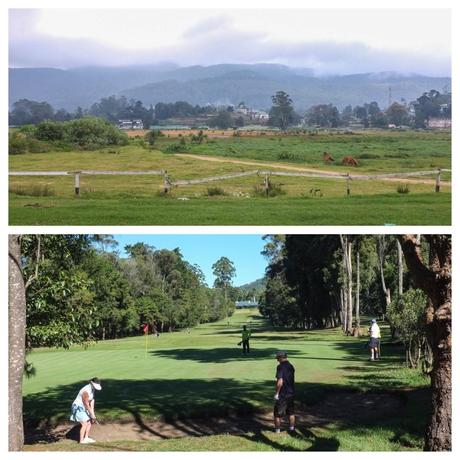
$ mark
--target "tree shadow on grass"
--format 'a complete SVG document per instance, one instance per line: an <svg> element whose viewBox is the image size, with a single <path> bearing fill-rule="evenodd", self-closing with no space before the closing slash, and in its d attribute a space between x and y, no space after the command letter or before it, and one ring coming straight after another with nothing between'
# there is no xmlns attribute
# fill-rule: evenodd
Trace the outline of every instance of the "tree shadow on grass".
<svg viewBox="0 0 460 460"><path fill-rule="evenodd" d="M103 382L103 390L97 396L97 413L102 422L113 423L134 422L137 432L160 440L180 436L205 436L227 432L263 443L277 450L297 450L295 443L285 445L266 433L267 429L271 429L271 418L257 422L257 415L272 411L273 380L250 382L226 378L204 379L176 379L124 380L104 379L100 376ZM372 429L379 431L388 430L389 441L410 446L417 446L423 436L424 424L430 402L417 400L410 405L371 420L355 418L356 405L344 411L336 421L333 413L329 414L328 407L335 408L337 404L323 404L331 394L345 405L348 399L340 396L345 391L342 386L323 383L301 383L297 384L296 408L306 414L317 414L313 427L318 428L333 422L341 429L351 428L356 432L362 432L364 437L371 435ZM71 403L84 382L72 384L53 387L44 392L24 397L24 417L26 428L26 443L35 443L39 439L43 442L55 442L53 427L58 422L67 422ZM311 443L307 450L338 450L340 441L334 436L322 438L310 431L311 423L298 424L299 438ZM174 430L174 435L162 431L162 425L156 425L154 420L162 420ZM215 418L224 418L227 425L218 424ZM384 404L384 398L379 400Z"/></svg>
<svg viewBox="0 0 460 460"><path fill-rule="evenodd" d="M159 357L180 360L187 360L196 361L202 363L224 363L243 359L248 360L254 360L269 359L273 360L274 365L276 364L275 355L278 349L274 348L266 348L262 349L252 348L249 354L244 355L241 347L237 346L238 341L233 348L220 348L204 349L200 348L166 349L154 350L149 353L154 357ZM299 351L291 351L289 356L297 356L302 353Z"/></svg>

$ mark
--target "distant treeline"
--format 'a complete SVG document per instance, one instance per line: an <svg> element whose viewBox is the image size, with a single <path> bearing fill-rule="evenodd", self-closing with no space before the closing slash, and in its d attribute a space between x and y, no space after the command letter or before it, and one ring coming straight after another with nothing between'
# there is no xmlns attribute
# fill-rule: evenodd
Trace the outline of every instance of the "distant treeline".
<svg viewBox="0 0 460 460"><path fill-rule="evenodd" d="M204 276L200 268L186 261L178 248L173 250L158 249L143 243L125 246L126 258L114 253L115 243L110 235L23 235L21 242L24 280L27 284L27 344L29 348L44 346L61 346L66 347L91 340L100 340L142 334L141 325L148 324L150 331L164 332L194 326L201 323L216 321L231 315L234 310L234 302L224 286L209 288L204 281Z"/></svg>
<svg viewBox="0 0 460 460"><path fill-rule="evenodd" d="M205 106L193 105L185 101L179 101L172 103L158 103L154 106L144 107L141 101L129 100L125 97L110 96L101 99L88 109L77 108L76 112L69 112L63 109L56 110L48 103L22 99L15 102L9 116L9 126L20 126L40 123L44 121L68 121L89 116L104 118L113 124L122 119L142 119L145 129L169 119L194 118L206 117L209 127L227 128L244 126L247 121L241 114L235 113L233 106ZM334 104L321 104L313 106L302 115L291 110L288 126L303 123L309 126L337 128L359 123L366 127L384 128L390 125L400 126L405 125L418 128L426 127L428 119L432 117L451 118L451 93L441 93L435 89L422 94L419 98L409 103L405 101L395 102L385 110L381 109L376 101L354 106L349 105L340 112ZM269 123L275 127L279 124L272 107ZM294 103L289 98L291 109ZM288 127L283 125L282 129Z"/></svg>

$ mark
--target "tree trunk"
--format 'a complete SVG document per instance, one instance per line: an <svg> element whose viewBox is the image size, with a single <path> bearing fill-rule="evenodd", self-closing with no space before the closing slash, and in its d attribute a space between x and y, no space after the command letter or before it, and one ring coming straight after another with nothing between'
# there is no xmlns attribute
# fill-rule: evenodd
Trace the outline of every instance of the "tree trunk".
<svg viewBox="0 0 460 460"><path fill-rule="evenodd" d="M347 267L348 289L348 321L347 334L352 335L353 333L353 292L352 263L352 244L350 241L348 244L348 260Z"/></svg>
<svg viewBox="0 0 460 460"><path fill-rule="evenodd" d="M384 275L385 250L385 235L379 235L378 240L378 250L379 266L381 279L381 283L382 289L385 299L385 311L383 317L385 314L388 306L391 302L391 292L389 288L387 288Z"/></svg>
<svg viewBox="0 0 460 460"><path fill-rule="evenodd" d="M403 294L403 265L402 258L403 256L401 244L399 240L397 240L398 260L398 295L401 297Z"/></svg>
<svg viewBox="0 0 460 460"><path fill-rule="evenodd" d="M19 235L9 235L9 312L8 323L9 365L8 388L8 419L9 451L19 451L23 449L24 439L23 419L22 384L25 361L25 343L26 309L25 286L20 263L21 254L20 249L20 239Z"/></svg>
<svg viewBox="0 0 460 460"><path fill-rule="evenodd" d="M450 235L425 235L430 247L430 254L429 267L424 264L419 237L415 235L400 235L399 237L407 265L414 278L415 285L426 293L429 299L425 314L425 320L427 328L427 337L433 353L433 369L431 373L432 403L432 411L425 437L425 450L432 451L448 451L452 450L451 437L452 400L451 345L451 272L452 247Z"/></svg>
<svg viewBox="0 0 460 460"><path fill-rule="evenodd" d="M344 331L347 335L351 335L353 332L353 308L352 285L353 282L352 277L351 254L352 250L352 244L346 235L340 235L340 239L342 247L343 261L344 272L342 285L344 292L346 317L346 321L344 325Z"/></svg>
<svg viewBox="0 0 460 460"><path fill-rule="evenodd" d="M360 259L359 248L357 249L356 262L356 302L355 315L356 321L355 319L356 325L354 334L355 338L360 336Z"/></svg>

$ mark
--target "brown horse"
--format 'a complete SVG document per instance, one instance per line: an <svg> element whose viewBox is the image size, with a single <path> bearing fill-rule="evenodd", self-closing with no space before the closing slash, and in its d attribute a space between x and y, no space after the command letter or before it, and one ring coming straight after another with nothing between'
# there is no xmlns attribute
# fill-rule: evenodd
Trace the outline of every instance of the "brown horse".
<svg viewBox="0 0 460 460"><path fill-rule="evenodd" d="M351 156L347 156L342 159L342 165L347 165L351 166L356 167L358 166L358 162Z"/></svg>
<svg viewBox="0 0 460 460"><path fill-rule="evenodd" d="M327 152L323 152L323 161L326 163L330 163L335 161L333 157Z"/></svg>

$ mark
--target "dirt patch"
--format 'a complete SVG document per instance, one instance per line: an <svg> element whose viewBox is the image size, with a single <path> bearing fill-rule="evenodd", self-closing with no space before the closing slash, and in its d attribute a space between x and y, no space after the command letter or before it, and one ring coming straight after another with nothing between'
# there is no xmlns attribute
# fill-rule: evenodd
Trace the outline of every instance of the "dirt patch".
<svg viewBox="0 0 460 460"><path fill-rule="evenodd" d="M205 161L238 164L244 165L274 168L291 171L305 172L318 173L322 173L339 176L343 176L344 172L335 171L297 166L293 166L274 162L258 162L254 161L233 159L222 157L215 157L202 155L177 153L175 156ZM402 183L421 184L434 185L435 181L434 179L423 179L403 177L404 178L393 177L389 178L383 178L379 180ZM441 186L451 187L451 181L442 181ZM353 172L352 176L360 176L354 172Z"/></svg>
<svg viewBox="0 0 460 460"><path fill-rule="evenodd" d="M183 419L171 422L157 421L146 421L139 417L135 420L117 423L103 423L93 426L91 436L101 442L122 441L130 440L139 441L156 440L178 438L189 436L205 436L219 434L232 434L236 435L251 432L255 433L273 429L272 412L267 411L262 413L240 416ZM376 417L380 418L397 413L405 403L405 399L401 395L386 393L359 393L339 392L328 396L316 405L308 408L297 408L296 413L297 425L305 428L322 426L331 423L351 423ZM61 442L67 439L78 439L79 425L75 426L63 424L43 432L27 433L26 444Z"/></svg>

